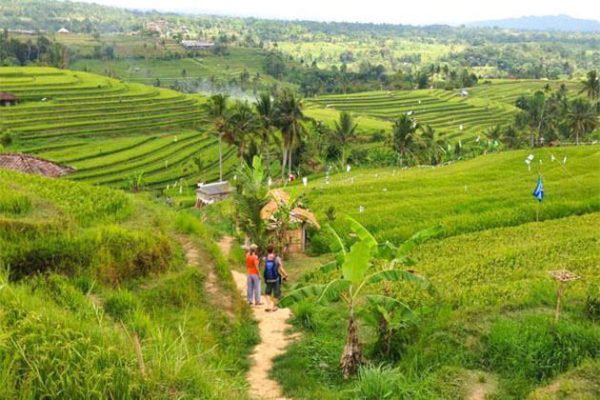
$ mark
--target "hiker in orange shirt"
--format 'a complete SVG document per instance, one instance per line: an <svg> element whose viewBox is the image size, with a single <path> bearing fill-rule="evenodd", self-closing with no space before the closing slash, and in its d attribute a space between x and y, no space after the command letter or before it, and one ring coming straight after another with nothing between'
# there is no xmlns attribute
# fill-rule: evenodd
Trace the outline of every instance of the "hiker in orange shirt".
<svg viewBox="0 0 600 400"><path fill-rule="evenodd" d="M249 305L252 305L254 300L254 305L261 305L261 295L259 265L259 259L256 253L258 247L253 243L246 254L247 278L247 300Z"/></svg>

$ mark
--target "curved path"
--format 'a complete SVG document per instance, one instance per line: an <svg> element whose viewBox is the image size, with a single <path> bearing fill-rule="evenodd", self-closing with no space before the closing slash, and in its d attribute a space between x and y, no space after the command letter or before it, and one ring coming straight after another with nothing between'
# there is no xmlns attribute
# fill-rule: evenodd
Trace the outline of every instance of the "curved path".
<svg viewBox="0 0 600 400"><path fill-rule="evenodd" d="M296 337L286 333L292 326L287 322L291 316L291 311L287 309L280 309L275 312L266 312L264 306L252 306L254 318L258 323L259 332L261 341L255 348L251 356L252 364L246 376L250 386L250 394L252 398L263 400L289 400L283 396L281 388L277 382L269 376L272 369L274 358L284 353L288 345ZM246 274L233 270L232 274L237 287L245 300L246 294ZM234 240L225 236L220 243L221 251L227 256Z"/></svg>

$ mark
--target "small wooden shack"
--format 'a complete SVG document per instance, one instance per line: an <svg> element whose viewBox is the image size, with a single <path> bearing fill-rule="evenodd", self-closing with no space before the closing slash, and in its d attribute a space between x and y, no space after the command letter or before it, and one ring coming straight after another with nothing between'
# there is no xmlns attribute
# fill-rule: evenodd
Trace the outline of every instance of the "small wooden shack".
<svg viewBox="0 0 600 400"><path fill-rule="evenodd" d="M210 49L214 47L214 43L210 42L203 41L197 40L182 40L181 43L182 47L183 47L187 50L205 50Z"/></svg>
<svg viewBox="0 0 600 400"><path fill-rule="evenodd" d="M17 96L11 93L4 92L0 92L0 106L13 106L17 104L19 100Z"/></svg>
<svg viewBox="0 0 600 400"><path fill-rule="evenodd" d="M304 208L298 207L294 207L290 212L290 218L289 223L292 228L285 230L285 243L286 241L285 253L292 254L303 253L306 249L308 243L307 228L310 225L320 230L320 226L313 213ZM270 199L261 211L261 218L267 222L267 230L270 236L275 235L276 223L276 214L281 206L291 207L290 195L281 189L275 189L270 191L268 195Z"/></svg>
<svg viewBox="0 0 600 400"><path fill-rule="evenodd" d="M0 168L8 169L24 173L49 177L58 177L66 175L74 171L76 169L69 167L61 166L50 161L25 154L15 153L8 153L6 154L0 154Z"/></svg>
<svg viewBox="0 0 600 400"><path fill-rule="evenodd" d="M232 191L227 181L221 181L207 184L202 183L198 184L198 188L196 191L196 208L200 208L204 206L218 202L225 199L229 196Z"/></svg>

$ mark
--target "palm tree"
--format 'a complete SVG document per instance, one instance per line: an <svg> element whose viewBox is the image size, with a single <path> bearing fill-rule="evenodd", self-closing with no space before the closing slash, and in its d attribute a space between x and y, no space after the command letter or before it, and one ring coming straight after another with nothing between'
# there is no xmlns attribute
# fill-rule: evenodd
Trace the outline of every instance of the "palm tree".
<svg viewBox="0 0 600 400"><path fill-rule="evenodd" d="M432 165L436 165L440 163L444 155L446 154L448 146L448 142L444 133L439 133L434 130L430 125L426 125L421 128L421 140L424 147L425 152L430 156L430 160Z"/></svg>
<svg viewBox="0 0 600 400"><path fill-rule="evenodd" d="M339 116L339 121L336 121L333 132L333 137L335 142L340 146L341 152L341 160L342 166L346 165L346 148L351 141L356 137L356 131L359 123L355 123L351 114L345 111L342 111Z"/></svg>
<svg viewBox="0 0 600 400"><path fill-rule="evenodd" d="M261 215L261 211L268 202L268 192L267 177L264 171L261 158L258 156L254 156L251 165L244 163L238 169L238 189L234 195L234 200L236 207L236 212L240 227L250 240L264 250L266 244L265 223Z"/></svg>
<svg viewBox="0 0 600 400"><path fill-rule="evenodd" d="M246 154L248 145L252 142L252 135L259 130L259 121L252 108L246 100L245 102L237 101L232 109L231 114L227 121L229 127L227 140L237 146L239 159L242 165L244 162L244 158Z"/></svg>
<svg viewBox="0 0 600 400"><path fill-rule="evenodd" d="M212 121L218 135L219 143L219 175L220 181L223 181L223 168L222 145L222 140L226 130L228 114L228 105L227 107L228 96L224 94L218 94L211 96L205 105L204 108L209 117Z"/></svg>
<svg viewBox="0 0 600 400"><path fill-rule="evenodd" d="M427 229L416 234L397 248L389 243L379 244L369 231L353 219L348 217L351 229L358 239L347 252L344 243L334 230L330 227L332 234L336 239L340 253L336 260L323 266L322 271L330 271L334 269L341 269L341 278L333 279L328 284L307 286L294 290L280 301L281 306L286 307L311 297L318 297L317 303L323 303L341 300L346 305L348 313L347 339L340 361L340 367L345 379L356 373L363 360L362 347L358 337L357 312L369 303L376 302L387 308L403 309L407 312L411 312L410 308L404 303L393 297L377 294L377 284L384 282L409 282L419 284L423 288L432 291L430 283L422 277L411 272L398 269L398 265L414 263L407 255L416 245L440 233L441 228L437 226Z"/></svg>
<svg viewBox="0 0 600 400"><path fill-rule="evenodd" d="M260 132L261 146L262 148L261 152L265 154L267 175L270 175L270 167L271 163L270 158L270 154L271 140L274 139L275 107L273 100L270 94L265 92L258 97L256 101L255 107L260 120L261 127Z"/></svg>
<svg viewBox="0 0 600 400"><path fill-rule="evenodd" d="M281 130L283 138L282 171L282 180L284 177L285 171L285 167L288 166L288 173L291 174L293 165L292 155L294 149L302 139L306 130L301 122L306 119L302 110L303 106L301 101L290 89L284 89L277 98L275 104L277 125Z"/></svg>
<svg viewBox="0 0 600 400"><path fill-rule="evenodd" d="M392 146L399 156L401 165L406 157L413 156L418 143L418 137L417 133L419 126L415 120L406 114L402 114L394 123L392 133Z"/></svg>
<svg viewBox="0 0 600 400"><path fill-rule="evenodd" d="M576 144L578 144L581 137L588 133L593 131L599 125L598 117L590 103L582 99L576 99L571 103L565 118L567 124L571 131L575 136Z"/></svg>
<svg viewBox="0 0 600 400"><path fill-rule="evenodd" d="M592 70L587 73L587 79L583 83L583 89L579 92L581 93L585 92L592 102L600 98L600 80L598 76L597 71Z"/></svg>

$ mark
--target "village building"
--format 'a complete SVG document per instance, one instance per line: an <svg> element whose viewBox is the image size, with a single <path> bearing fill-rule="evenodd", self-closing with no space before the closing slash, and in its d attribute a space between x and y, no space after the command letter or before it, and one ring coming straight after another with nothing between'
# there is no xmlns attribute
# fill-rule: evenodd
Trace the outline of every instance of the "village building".
<svg viewBox="0 0 600 400"><path fill-rule="evenodd" d="M196 208L200 208L223 200L227 198L231 193L231 189L227 181L220 181L216 182L207 184L202 183L198 184L198 188L196 191Z"/></svg>
<svg viewBox="0 0 600 400"><path fill-rule="evenodd" d="M4 92L0 92L0 106L13 106L17 104L19 100L17 96L11 93Z"/></svg>
<svg viewBox="0 0 600 400"><path fill-rule="evenodd" d="M305 208L295 207L289 211L289 217L288 226L284 234L285 248L283 252L286 254L295 254L304 253L308 244L308 239L307 228L310 226L320 230L320 226L314 214ZM277 224L277 213L281 207L290 207L290 195L281 189L275 189L270 191L268 195L270 198L269 202L265 205L261 211L261 218L266 222L268 235L273 238L276 234Z"/></svg>
<svg viewBox="0 0 600 400"><path fill-rule="evenodd" d="M210 42L203 41L197 40L183 40L182 39L181 44L185 49L190 50L203 50L210 49L214 47L214 43Z"/></svg>
<svg viewBox="0 0 600 400"><path fill-rule="evenodd" d="M66 175L74 171L76 169L69 167L61 166L52 162L26 154L14 153L9 153L5 154L0 154L0 169L7 169L29 174L38 175L49 177L58 177Z"/></svg>
<svg viewBox="0 0 600 400"><path fill-rule="evenodd" d="M62 34L69 34L70 32L70 31L63 27L57 31L57 33Z"/></svg>

